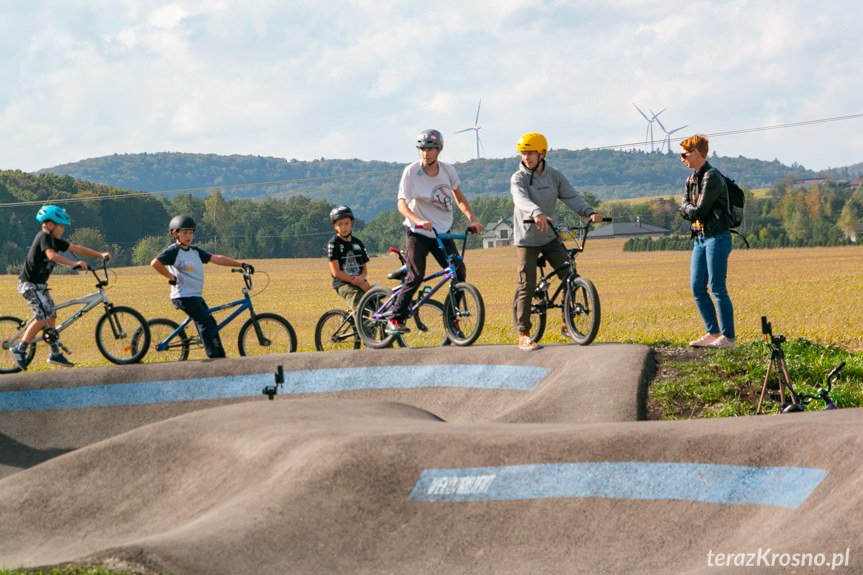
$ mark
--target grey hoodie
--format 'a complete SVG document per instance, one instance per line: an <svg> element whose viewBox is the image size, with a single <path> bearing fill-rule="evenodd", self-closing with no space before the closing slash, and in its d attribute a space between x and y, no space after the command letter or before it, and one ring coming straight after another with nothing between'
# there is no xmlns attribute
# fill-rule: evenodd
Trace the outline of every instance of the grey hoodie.
<svg viewBox="0 0 863 575"><path fill-rule="evenodd" d="M511 176L511 193L514 203L513 221L515 245L525 247L537 247L547 244L556 238L550 229L542 234L533 223L524 223L524 220L531 220L539 214L544 214L548 217L554 217L557 200L560 200L582 217L588 217L595 212L569 182L565 176L546 162L541 174L533 173L521 163L519 169Z"/></svg>

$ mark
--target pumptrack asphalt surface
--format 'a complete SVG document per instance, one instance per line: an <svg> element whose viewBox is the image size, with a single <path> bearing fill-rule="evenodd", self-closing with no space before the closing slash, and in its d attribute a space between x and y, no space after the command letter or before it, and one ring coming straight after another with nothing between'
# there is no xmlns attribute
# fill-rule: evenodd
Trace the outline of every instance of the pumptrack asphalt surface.
<svg viewBox="0 0 863 575"><path fill-rule="evenodd" d="M555 344L527 354L510 345L308 353L163 364L64 369L0 376L0 568L48 566L71 562L135 564L140 572L178 575L352 573L623 573L664 574L862 572L863 486L860 451L863 414L860 409L695 421L644 421L647 387L655 369L652 348L634 345L596 344L585 347ZM261 390L274 385L280 365L286 379L271 401Z"/></svg>

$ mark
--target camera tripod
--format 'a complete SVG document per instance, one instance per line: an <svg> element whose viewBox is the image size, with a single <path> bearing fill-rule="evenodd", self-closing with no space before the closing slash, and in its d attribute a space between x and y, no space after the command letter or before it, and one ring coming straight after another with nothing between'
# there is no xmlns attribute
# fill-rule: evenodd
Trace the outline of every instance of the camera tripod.
<svg viewBox="0 0 863 575"><path fill-rule="evenodd" d="M778 388L781 407L792 404L797 404L798 401L792 386L785 359L785 353L781 346L786 340L784 335L773 335L771 323L767 321L766 316L761 316L762 332L771 344L771 354L756 410L756 414L761 413L762 404L767 391L771 373L775 370L779 381ZM786 402L786 391L790 400Z"/></svg>

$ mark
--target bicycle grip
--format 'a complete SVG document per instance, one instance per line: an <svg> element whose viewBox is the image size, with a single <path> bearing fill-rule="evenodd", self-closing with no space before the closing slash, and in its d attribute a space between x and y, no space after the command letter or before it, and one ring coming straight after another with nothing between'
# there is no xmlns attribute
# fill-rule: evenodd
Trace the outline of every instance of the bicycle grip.
<svg viewBox="0 0 863 575"><path fill-rule="evenodd" d="M843 361L837 366L828 374L827 379L831 379L837 375L839 374L846 364L846 363L847 362Z"/></svg>

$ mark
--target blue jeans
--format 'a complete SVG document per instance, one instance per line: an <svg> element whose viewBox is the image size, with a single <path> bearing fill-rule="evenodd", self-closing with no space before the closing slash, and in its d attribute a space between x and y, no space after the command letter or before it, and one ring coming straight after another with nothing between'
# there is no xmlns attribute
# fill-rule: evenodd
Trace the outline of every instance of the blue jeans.
<svg viewBox="0 0 863 575"><path fill-rule="evenodd" d="M697 307L702 318L707 332L713 334L720 333L728 338L735 338L733 306L727 292L726 283L729 256L732 249L731 232L727 231L712 237L698 237L694 239L690 271L691 288Z"/></svg>

